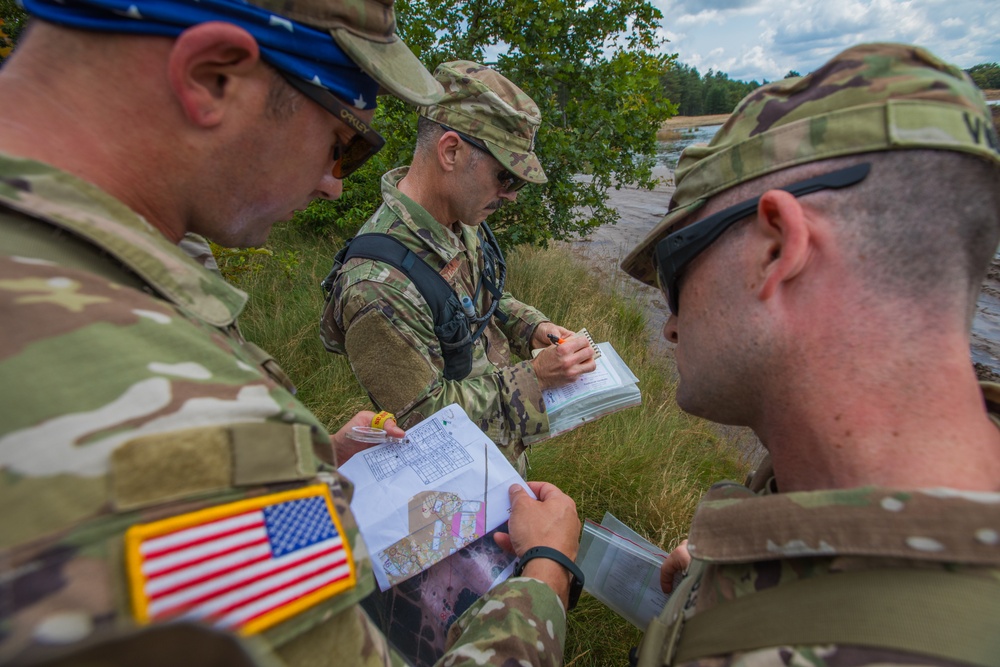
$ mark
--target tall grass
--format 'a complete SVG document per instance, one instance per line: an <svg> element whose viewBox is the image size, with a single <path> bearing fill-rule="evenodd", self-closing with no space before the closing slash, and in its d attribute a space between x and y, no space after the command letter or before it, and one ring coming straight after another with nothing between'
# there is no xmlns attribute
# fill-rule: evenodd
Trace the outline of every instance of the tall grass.
<svg viewBox="0 0 1000 667"><path fill-rule="evenodd" d="M330 430L335 430L359 410L372 408L365 393L355 379L345 358L326 352L319 339L319 321L324 298L320 283L329 271L335 254L344 241L340 238L316 234L295 226L285 225L275 229L268 244L274 251L274 256L253 255L242 259L246 263L235 276L226 270L225 258L220 258L220 266L234 284L249 293L249 301L240 322L244 335L274 356L298 388L298 396ZM280 260L294 255L296 262Z"/></svg>
<svg viewBox="0 0 1000 667"><path fill-rule="evenodd" d="M679 412L674 403L674 373L670 362L650 351L643 313L630 297L627 284L598 284L567 250L526 248L508 254L508 287L516 297L541 309L556 322L574 330L587 327L597 341L610 341L640 380L643 403L532 447L528 478L553 482L575 499L581 517L599 521L607 511L663 547L670 550L685 536L695 505L710 484L723 478L742 479L746 472L733 445L708 424ZM356 411L370 406L344 358L326 353L318 339L318 319L323 300L319 285L341 240L316 237L293 228L283 228L271 240L277 256L293 251L299 262L294 268L267 258L251 257L251 270L241 273L240 284L252 297L242 322L246 336L271 352L300 388L299 397L333 430ZM577 667L627 664L629 648L638 644L641 632L593 598L585 594L571 616L565 661Z"/></svg>

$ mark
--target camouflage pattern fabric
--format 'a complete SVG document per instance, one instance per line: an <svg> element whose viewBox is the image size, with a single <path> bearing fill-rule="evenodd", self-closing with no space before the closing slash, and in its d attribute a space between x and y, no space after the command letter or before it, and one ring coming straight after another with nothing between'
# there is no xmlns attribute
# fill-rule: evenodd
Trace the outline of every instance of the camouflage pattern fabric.
<svg viewBox="0 0 1000 667"><path fill-rule="evenodd" d="M728 601L808 578L844 572L893 569L926 570L996 580L1000 577L1000 493L966 492L942 488L909 490L872 487L787 493L779 493L767 465L748 484L758 492L729 481L715 485L700 502L693 519L688 547L694 561L689 572L700 571L700 577L687 599L671 599L659 620L664 623L678 610L688 619ZM950 665L959 663L881 648L827 645L773 647L681 663L693 667L807 666L812 667L860 667L864 665ZM647 642L642 645L638 666L660 665L665 646ZM982 387L990 409L1000 407L1000 385L984 383ZM1000 428L1000 419L994 411L990 419Z"/></svg>
<svg viewBox="0 0 1000 667"><path fill-rule="evenodd" d="M220 273L219 267L208 240L199 235L187 232L178 245L181 250L201 266L210 271L216 273Z"/></svg>
<svg viewBox="0 0 1000 667"><path fill-rule="evenodd" d="M340 0L333 2L326 0L252 0L251 4L315 28L329 31L335 42L349 55L352 60L381 85L380 94L386 92L414 105L430 104L438 100L442 93L440 86L396 32L394 0Z"/></svg>
<svg viewBox="0 0 1000 667"><path fill-rule="evenodd" d="M125 572L123 534L129 527L235 501L316 484L327 485L353 556L358 581L352 588L297 613L252 638L251 646L287 664L385 665L402 663L357 604L375 586L369 559L349 506L349 484L338 475L327 431L295 397L273 359L241 336L236 321L247 296L200 266L121 203L91 185L46 165L0 155L0 313L5 324L0 345L0 501L4 509L0 530L0 663L23 663L87 642L136 631ZM539 666L559 663L566 620L557 596L539 581L520 579L502 585L470 608L449 665L502 665L510 654Z"/></svg>
<svg viewBox="0 0 1000 667"><path fill-rule="evenodd" d="M981 91L964 72L918 47L896 44L865 44L843 51L813 73L763 86L744 98L707 146L690 146L682 154L675 172L676 189L665 217L621 263L625 271L642 282L656 286L653 252L657 242L685 221L714 195L760 176L805 163L854 154L905 149L931 149L959 151L1000 163L1000 145Z"/></svg>
<svg viewBox="0 0 1000 667"><path fill-rule="evenodd" d="M540 112L535 102L518 87L494 70L470 61L454 61L440 64L433 74L446 93L435 105L420 107L419 114L433 121L481 140L504 167L523 180L534 183L545 183L547 178L534 150L536 134L541 122Z"/></svg>
<svg viewBox="0 0 1000 667"><path fill-rule="evenodd" d="M412 282L401 272L387 264L356 257L347 262L334 286L320 326L327 349L347 354L356 377L378 407L396 415L402 428L410 427L455 401L525 474L523 461L518 465L525 435L545 433L549 426L539 385L530 361L511 364L511 352L530 360L530 343L536 325L548 320L542 313L504 293L498 308L511 317L503 326L494 317L473 349L472 372L462 381L445 381L443 356L434 329L432 312ZM382 176L383 204L357 234L379 232L393 235L442 275L459 295L473 296L484 263L475 227L460 225L461 238L433 218L429 213L395 187L408 171L403 167ZM483 289L476 306L478 312L486 312L491 298ZM343 331L344 348L335 342Z"/></svg>

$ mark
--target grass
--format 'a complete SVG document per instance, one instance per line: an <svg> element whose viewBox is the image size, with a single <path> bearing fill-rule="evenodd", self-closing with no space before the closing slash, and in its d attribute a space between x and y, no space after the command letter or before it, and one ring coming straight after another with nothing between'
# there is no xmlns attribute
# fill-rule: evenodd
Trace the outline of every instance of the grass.
<svg viewBox="0 0 1000 667"><path fill-rule="evenodd" d="M249 302L239 323L245 336L273 355L298 388L298 396L330 430L334 431L358 411L371 408L370 402L353 375L346 358L326 352L319 338L319 320L325 297L319 284L330 270L334 255L343 242L341 238L320 236L289 225L276 227L268 245L274 250L274 256L254 255L240 258L242 265L232 281L249 295ZM287 262L280 259L292 253L297 261ZM230 276L224 259L220 259L220 267Z"/></svg>
<svg viewBox="0 0 1000 667"><path fill-rule="evenodd" d="M630 297L628 284L599 285L567 250L522 248L508 255L508 287L518 298L539 308L555 321L573 330L586 326L598 341L609 340L639 378L643 405L619 412L531 448L529 478L553 482L575 499L581 517L599 521L608 511L655 543L669 550L685 536L697 501L712 482L727 478L742 480L746 471L733 445L707 423L681 413L674 403L674 373L670 362L655 355L648 346L643 313ZM340 239L322 239L288 227L276 231L271 244L277 258L293 252L298 261L293 267L267 256L250 256L249 269L240 274L239 283L252 297L242 322L246 336L271 352L299 387L301 400L333 430L359 409L370 407L344 358L326 353L318 339L318 320L323 298L318 284L326 274ZM588 594L571 615L565 664L581 667L627 664L629 648L638 644L641 632Z"/></svg>

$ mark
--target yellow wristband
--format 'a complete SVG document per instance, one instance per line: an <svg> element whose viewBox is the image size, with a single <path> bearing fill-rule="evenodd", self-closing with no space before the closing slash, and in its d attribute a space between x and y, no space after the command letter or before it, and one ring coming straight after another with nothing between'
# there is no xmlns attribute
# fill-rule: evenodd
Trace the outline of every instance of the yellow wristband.
<svg viewBox="0 0 1000 667"><path fill-rule="evenodd" d="M387 421L391 419L395 420L395 416L393 414L386 411L381 411L374 416L370 425L374 428L384 429L384 425Z"/></svg>

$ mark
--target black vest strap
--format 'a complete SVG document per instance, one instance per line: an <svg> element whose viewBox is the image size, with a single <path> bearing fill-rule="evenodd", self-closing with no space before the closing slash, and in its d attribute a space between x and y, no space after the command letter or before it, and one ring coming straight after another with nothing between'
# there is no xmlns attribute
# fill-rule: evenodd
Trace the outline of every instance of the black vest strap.
<svg viewBox="0 0 1000 667"><path fill-rule="evenodd" d="M374 260L389 264L404 273L413 283L431 308L435 333L439 342L444 363L444 377L448 380L461 380L468 376L472 367L473 346L488 324L488 317L474 335L470 335L470 324L463 311L458 296L442 276L396 238L383 233L369 233L356 236L336 257L333 270L322 285L329 295L338 273L348 260L355 257Z"/></svg>
<svg viewBox="0 0 1000 667"><path fill-rule="evenodd" d="M343 261L345 263L352 258L358 257L380 261L391 265L403 272L411 279L432 310L435 326L443 324L448 299L454 292L445 279L395 237L381 233L365 233L353 238Z"/></svg>

